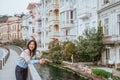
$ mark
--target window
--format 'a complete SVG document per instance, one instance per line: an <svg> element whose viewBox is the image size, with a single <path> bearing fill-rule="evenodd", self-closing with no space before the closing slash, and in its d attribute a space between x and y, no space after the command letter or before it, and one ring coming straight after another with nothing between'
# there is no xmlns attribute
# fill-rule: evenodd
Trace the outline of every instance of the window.
<svg viewBox="0 0 120 80"><path fill-rule="evenodd" d="M35 31L33 27L32 29L32 33L36 32Z"/></svg>
<svg viewBox="0 0 120 80"><path fill-rule="evenodd" d="M68 30L66 30L66 36L68 36Z"/></svg>
<svg viewBox="0 0 120 80"><path fill-rule="evenodd" d="M110 53L109 49L106 49L106 58L107 60L110 59Z"/></svg>
<svg viewBox="0 0 120 80"><path fill-rule="evenodd" d="M87 23L85 24L85 28L89 30L90 29L90 25L91 24Z"/></svg>
<svg viewBox="0 0 120 80"><path fill-rule="evenodd" d="M110 2L110 0L104 0L104 4L106 4Z"/></svg>
<svg viewBox="0 0 120 80"><path fill-rule="evenodd" d="M67 11L66 14L66 21L68 25L69 22L69 11Z"/></svg>
<svg viewBox="0 0 120 80"><path fill-rule="evenodd" d="M93 21L92 23L94 28L95 26L96 28L96 21Z"/></svg>
<svg viewBox="0 0 120 80"><path fill-rule="evenodd" d="M119 36L120 34L120 13L117 17L118 22L119 32Z"/></svg>
<svg viewBox="0 0 120 80"><path fill-rule="evenodd" d="M105 19L104 20L104 34L107 35L109 34L109 19L107 18Z"/></svg>
<svg viewBox="0 0 120 80"><path fill-rule="evenodd" d="M73 11L70 11L70 23L73 24Z"/></svg>

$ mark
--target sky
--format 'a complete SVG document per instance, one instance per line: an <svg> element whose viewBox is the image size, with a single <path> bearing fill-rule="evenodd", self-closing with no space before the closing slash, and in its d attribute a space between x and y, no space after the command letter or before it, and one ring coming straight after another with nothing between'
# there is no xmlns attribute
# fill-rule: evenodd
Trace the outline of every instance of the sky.
<svg viewBox="0 0 120 80"><path fill-rule="evenodd" d="M13 16L15 14L21 14L23 12L24 13L28 12L27 7L30 2L38 2L41 0L0 0L0 15L9 15Z"/></svg>

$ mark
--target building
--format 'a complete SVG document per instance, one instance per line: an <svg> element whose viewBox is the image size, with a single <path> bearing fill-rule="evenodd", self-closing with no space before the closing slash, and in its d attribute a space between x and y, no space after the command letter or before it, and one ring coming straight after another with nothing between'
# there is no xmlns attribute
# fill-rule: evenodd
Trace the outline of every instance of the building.
<svg viewBox="0 0 120 80"><path fill-rule="evenodd" d="M90 29L94 27L96 29L97 29L98 23L98 18L97 11L98 7L97 4L97 0L79 0L77 3L77 11L78 25L78 35L82 35L85 30L86 29Z"/></svg>
<svg viewBox="0 0 120 80"><path fill-rule="evenodd" d="M115 68L118 62L119 64L120 62L120 44L119 46L120 42L120 0L99 0L98 3L98 11L99 21L100 19L103 27L104 37L105 35L104 39L104 43L106 46L106 50L103 54L102 52L102 63L106 65L107 64L115 64Z"/></svg>
<svg viewBox="0 0 120 80"><path fill-rule="evenodd" d="M7 21L3 21L4 22L0 23L0 30L1 34L0 32L1 42L5 43L3 42L8 42L13 40L16 39L22 39L22 35L21 26L21 19L17 17L9 17L5 20ZM6 18L2 19L4 20Z"/></svg>
<svg viewBox="0 0 120 80"><path fill-rule="evenodd" d="M26 41L30 40L31 39L30 34L31 36L32 31L30 26L32 18L29 14L27 14L23 16L22 19L22 39Z"/></svg>
<svg viewBox="0 0 120 80"><path fill-rule="evenodd" d="M77 26L76 22L77 24L76 20L77 22L76 14L76 10L77 4L76 6L77 0L58 0L60 1L59 8L59 17L60 21L59 25L60 29L60 41L63 42L68 40L73 41L76 39L77 31Z"/></svg>
<svg viewBox="0 0 120 80"><path fill-rule="evenodd" d="M32 2L31 4L30 2L27 8L29 11L29 16L31 19L29 22L29 39L34 37L37 42L37 43L40 47L40 42L41 44L40 39L40 32L39 34L40 28L40 18L39 20L40 13L39 15L40 11L39 8L40 4L38 3L36 3Z"/></svg>

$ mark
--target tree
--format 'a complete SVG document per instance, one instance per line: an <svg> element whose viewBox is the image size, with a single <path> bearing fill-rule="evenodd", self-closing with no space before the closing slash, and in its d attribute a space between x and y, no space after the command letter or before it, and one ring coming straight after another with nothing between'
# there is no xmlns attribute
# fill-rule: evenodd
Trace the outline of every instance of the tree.
<svg viewBox="0 0 120 80"><path fill-rule="evenodd" d="M71 56L75 53L76 49L75 48L75 44L70 41L66 41L68 42L64 42L64 47L63 51L64 59L67 60L71 60Z"/></svg>
<svg viewBox="0 0 120 80"><path fill-rule="evenodd" d="M103 33L101 23L100 21L97 31L95 28L90 29L86 29L83 34L83 35L78 37L77 45L76 50L77 48L77 52L76 55L77 53L76 58L77 56L77 54L80 59L80 61L96 61L100 60L101 54L101 53L104 49L103 40Z"/></svg>

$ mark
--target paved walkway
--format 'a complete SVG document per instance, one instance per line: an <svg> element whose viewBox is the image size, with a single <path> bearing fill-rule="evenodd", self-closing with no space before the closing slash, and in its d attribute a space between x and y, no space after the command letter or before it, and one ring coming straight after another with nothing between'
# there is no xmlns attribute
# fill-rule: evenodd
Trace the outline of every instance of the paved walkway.
<svg viewBox="0 0 120 80"><path fill-rule="evenodd" d="M0 69L0 80L15 80L15 69L16 63L18 56L18 55L15 51L11 50L10 51L10 55L5 65L2 69L1 71Z"/></svg>

